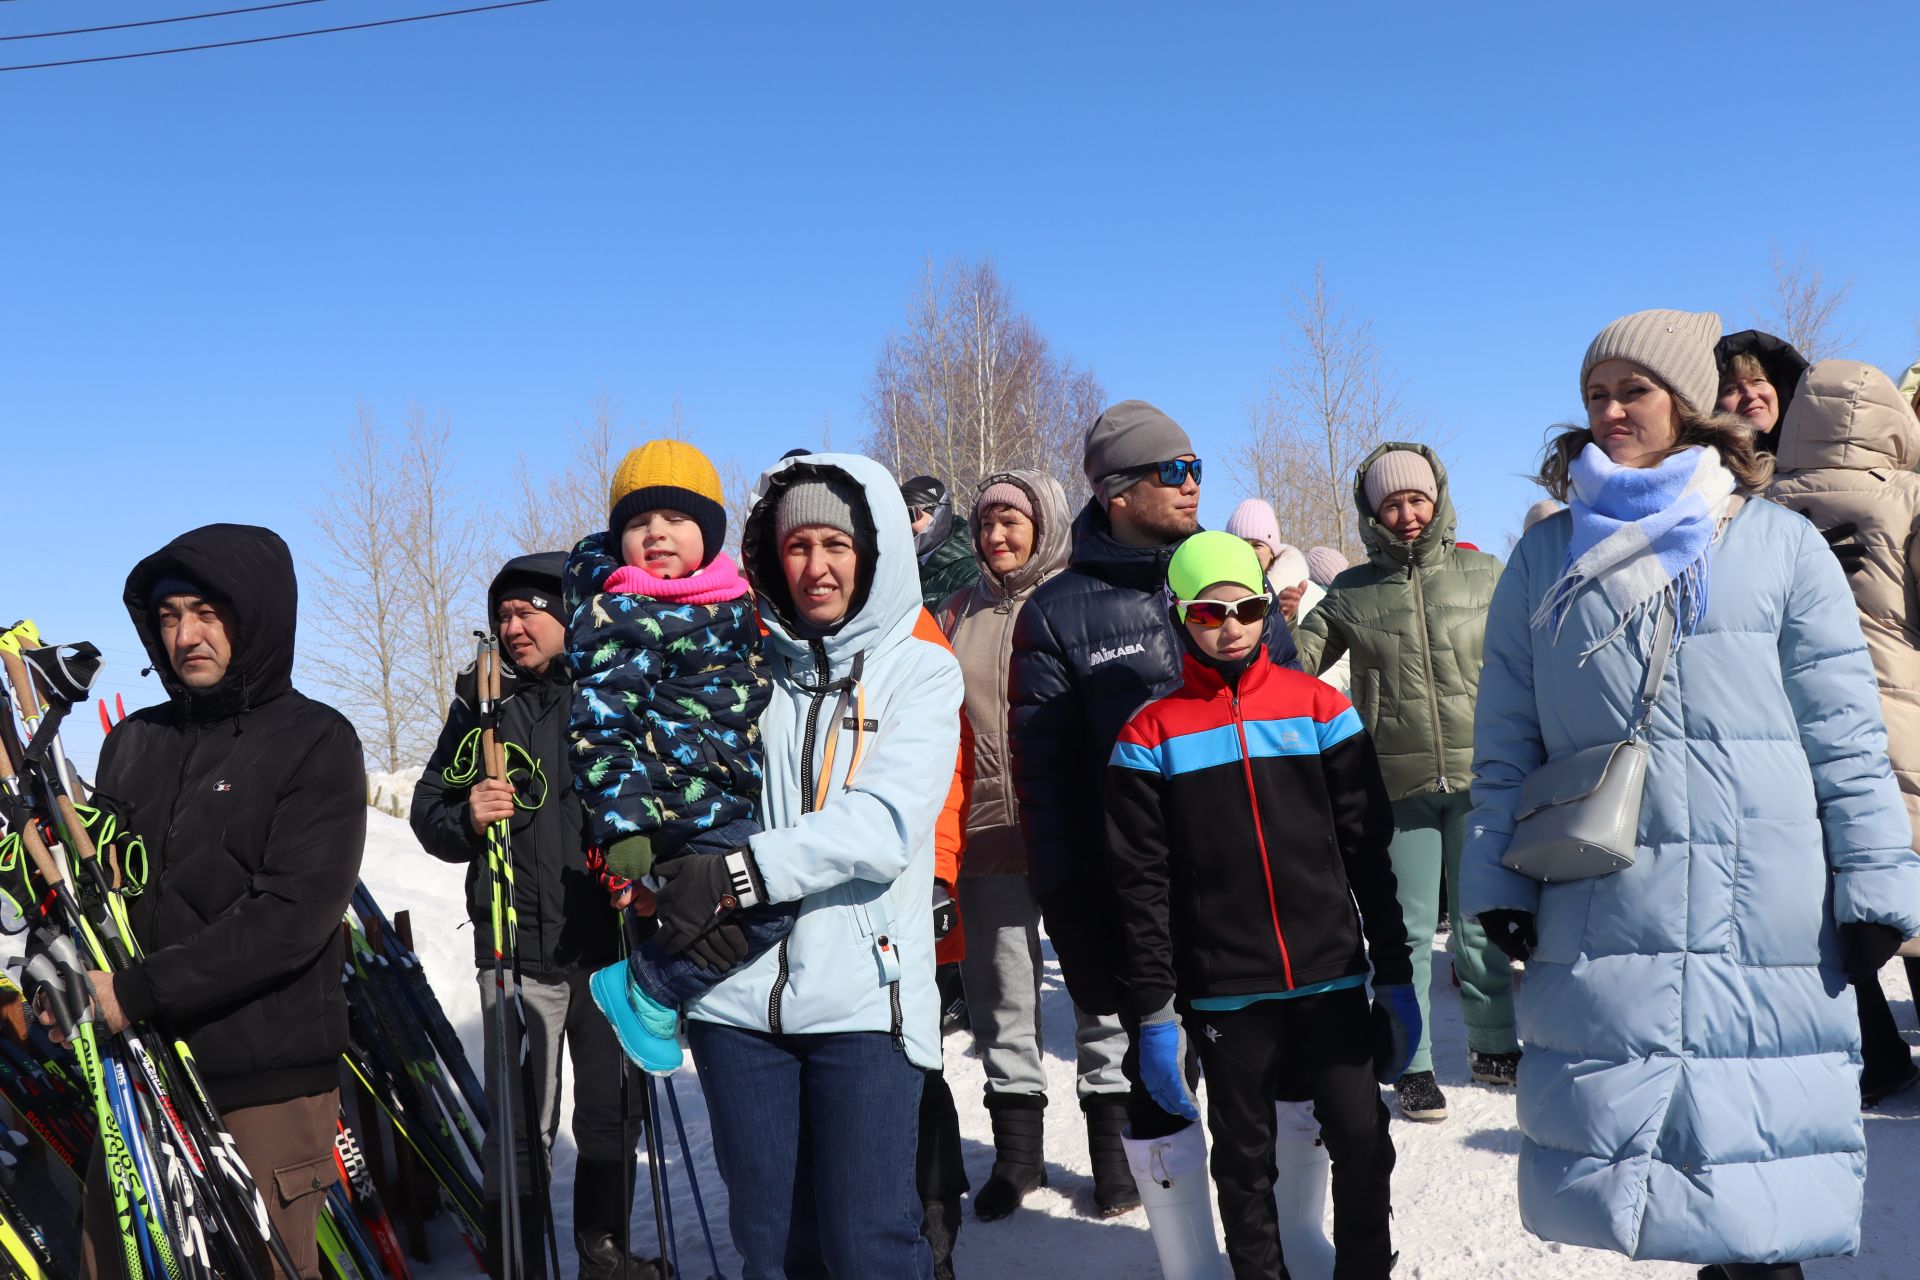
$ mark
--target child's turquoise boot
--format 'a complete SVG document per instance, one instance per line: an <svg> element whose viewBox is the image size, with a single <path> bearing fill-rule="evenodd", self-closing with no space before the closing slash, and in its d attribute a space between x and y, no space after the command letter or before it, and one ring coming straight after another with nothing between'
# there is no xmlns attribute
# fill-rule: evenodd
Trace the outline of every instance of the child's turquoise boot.
<svg viewBox="0 0 1920 1280"><path fill-rule="evenodd" d="M684 1062L684 1054L678 1039L678 1012L655 1001L630 980L627 964L622 960L593 973L588 981L592 999L610 1024L628 1058L649 1074L664 1076L675 1072Z"/></svg>

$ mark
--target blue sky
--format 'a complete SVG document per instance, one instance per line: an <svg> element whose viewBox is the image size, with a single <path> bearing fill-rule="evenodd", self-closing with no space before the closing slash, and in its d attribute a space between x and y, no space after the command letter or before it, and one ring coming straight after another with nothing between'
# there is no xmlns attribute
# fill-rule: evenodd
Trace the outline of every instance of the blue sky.
<svg viewBox="0 0 1920 1280"><path fill-rule="evenodd" d="M1737 329L1764 299L1773 244L1855 284L1844 321L1862 337L1852 354L1897 371L1920 354L1913 55L1920 19L1912 4L1850 5L1819 17L1806 5L1489 6L1061 4L699 6L557 0L503 13L176 57L0 75L0 424L10 483L0 614L35 616L51 638L95 637L110 653L105 685L151 700L117 594L132 561L181 530L216 518L270 524L308 553L307 514L361 402L395 422L410 403L451 415L467 485L505 484L518 453L563 452L568 424L608 394L635 420L663 418L676 397L705 444L756 469L830 420L836 445L857 440L871 363L926 258L992 256L1016 297L1062 350L1095 369L1112 396L1154 400L1222 458L1281 346L1285 299L1323 261L1333 288L1374 330L1409 407L1455 439L1449 453L1464 535L1496 549L1534 495L1524 482L1546 427L1578 411L1573 382L1585 343L1612 316L1651 305L1720 310ZM0 43L0 65L295 29L440 8L429 0L331 0L274 14L70 39ZM0 35L191 11L212 6L25 0L0 6ZM1204 513L1221 520L1236 496L1215 467Z"/></svg>

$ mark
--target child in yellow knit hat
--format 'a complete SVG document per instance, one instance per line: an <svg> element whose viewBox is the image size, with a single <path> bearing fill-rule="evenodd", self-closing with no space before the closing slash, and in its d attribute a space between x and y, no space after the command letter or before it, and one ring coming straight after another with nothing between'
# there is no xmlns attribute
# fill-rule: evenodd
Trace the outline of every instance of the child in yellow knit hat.
<svg viewBox="0 0 1920 1280"><path fill-rule="evenodd" d="M761 782L757 721L769 699L750 587L723 548L725 517L718 474L700 450L682 441L654 440L628 453L611 482L609 528L582 538L569 557L564 584L569 654L575 678L570 759L594 846L604 851L604 878L617 896L650 873L671 879L687 853L737 854L760 829L755 817ZM774 946L790 932L797 907L751 905L733 918L740 931L709 930L685 939L665 920L660 936L636 949L628 961L593 974L589 988L632 1061L660 1075L679 1067L678 1008L713 987L728 971ZM736 856L744 883L735 893L745 907L755 898L749 860Z"/></svg>

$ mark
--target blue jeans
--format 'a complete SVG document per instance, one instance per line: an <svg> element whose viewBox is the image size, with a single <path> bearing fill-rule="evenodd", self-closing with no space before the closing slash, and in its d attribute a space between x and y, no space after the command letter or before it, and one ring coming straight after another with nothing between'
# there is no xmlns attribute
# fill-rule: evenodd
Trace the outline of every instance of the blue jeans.
<svg viewBox="0 0 1920 1280"><path fill-rule="evenodd" d="M651 941L634 949L628 958L631 978L647 995L665 1007L678 1008L710 991L734 970L708 970L684 954L669 954ZM798 913L798 902L758 906L739 913L732 922L740 927L747 943L747 955L740 963L742 967L779 944L790 934ZM693 853L728 853L746 844L750 836L762 830L757 823L741 820L699 833L671 853L657 856L661 864Z"/></svg>
<svg viewBox="0 0 1920 1280"><path fill-rule="evenodd" d="M691 1019L686 1028L709 1111L716 1161L729 1192L731 1236L743 1259L743 1280L925 1280L932 1275L931 1253L920 1231L923 1209L914 1179L923 1076L887 1034L864 1032L777 1036Z"/></svg>

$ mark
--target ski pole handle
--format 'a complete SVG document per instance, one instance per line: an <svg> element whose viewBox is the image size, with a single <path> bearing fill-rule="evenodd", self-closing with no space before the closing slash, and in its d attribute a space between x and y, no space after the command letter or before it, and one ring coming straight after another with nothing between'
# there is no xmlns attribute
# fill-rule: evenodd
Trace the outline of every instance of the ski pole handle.
<svg viewBox="0 0 1920 1280"><path fill-rule="evenodd" d="M83 974L65 968L55 961L51 953L43 952L34 956L26 965L25 976L38 985L35 991L36 1001L54 1015L55 1028L65 1040L73 1039L80 1012L86 1009L90 998L90 988Z"/></svg>

